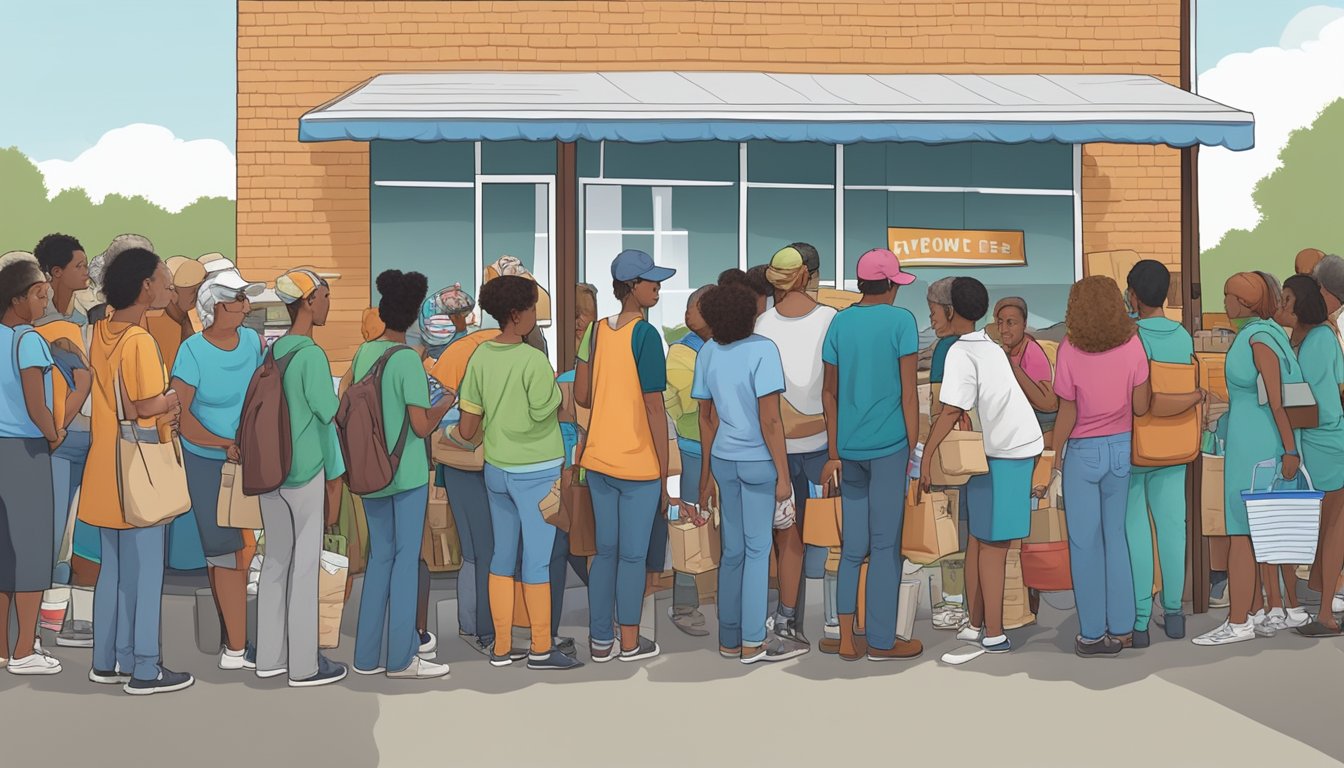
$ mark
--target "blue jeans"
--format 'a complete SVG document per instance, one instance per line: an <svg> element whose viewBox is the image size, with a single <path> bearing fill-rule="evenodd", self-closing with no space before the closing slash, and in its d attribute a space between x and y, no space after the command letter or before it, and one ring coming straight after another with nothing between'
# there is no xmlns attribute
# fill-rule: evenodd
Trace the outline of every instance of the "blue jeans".
<svg viewBox="0 0 1344 768"><path fill-rule="evenodd" d="M803 454L788 454L787 459L800 528L805 515L806 502L810 495L810 484L824 485L821 471L829 456L826 450ZM827 548L813 545L805 545L803 575L805 579L818 579L823 577L825 564L828 553ZM800 590L799 597L800 607L805 590Z"/></svg>
<svg viewBox="0 0 1344 768"><path fill-rule="evenodd" d="M467 551L471 552L469 570L465 565L458 575L457 588L459 604L459 629L469 635L476 636L487 646L492 644L495 636L488 596L488 565L494 549L494 539L483 472L465 471L440 465L439 471L444 483L462 544L464 563L468 560ZM472 611L473 619L463 622L463 611Z"/></svg>
<svg viewBox="0 0 1344 768"><path fill-rule="evenodd" d="M378 669L386 627L387 652L386 670L401 671L413 662L420 644L418 632L416 628L419 562L429 489L427 484L388 497L364 499L370 541L369 557L365 573L357 626L354 660L357 668L367 670Z"/></svg>
<svg viewBox="0 0 1344 768"><path fill-rule="evenodd" d="M551 555L553 551L556 528L544 520L540 511L540 505L560 477L560 467L523 473L511 473L487 463L484 470L494 536L496 545L488 568L493 575L513 578L519 575L519 547L521 539L521 581L525 584L549 584Z"/></svg>
<svg viewBox="0 0 1344 768"><path fill-rule="evenodd" d="M759 646L765 642L770 557L775 503L774 489L778 476L772 461L752 461L740 462L711 457L712 471L719 488L722 511L720 525L722 548L718 580L719 645L729 648Z"/></svg>
<svg viewBox="0 0 1344 768"><path fill-rule="evenodd" d="M1073 586L1082 638L1087 641L1101 640L1106 634L1122 637L1132 632L1135 626L1136 608L1126 530L1126 518L1131 468L1131 435L1126 433L1120 435L1068 440L1063 469L1063 486Z"/></svg>
<svg viewBox="0 0 1344 768"><path fill-rule="evenodd" d="M909 450L907 445L893 453L873 460L844 460L842 464L841 491L842 501L842 542L837 591L837 610L842 616L856 613L859 575L863 560L867 557L869 562L866 586L866 628L869 646L881 650L889 650L895 646L895 632L901 574L901 545Z"/></svg>
<svg viewBox="0 0 1344 768"><path fill-rule="evenodd" d="M604 646L613 642L613 608L621 626L639 625L646 582L646 561L654 517L657 513L662 491L659 480L639 481L618 479L588 470L586 474L595 517L596 553L591 566L589 585L590 640Z"/></svg>
<svg viewBox="0 0 1344 768"><path fill-rule="evenodd" d="M146 681L157 679L160 671L160 618L165 555L165 526L121 530L100 528L101 566L94 594L94 634L93 667L100 671L111 671L118 667L124 673L129 672L134 679Z"/></svg>
<svg viewBox="0 0 1344 768"><path fill-rule="evenodd" d="M51 456L51 461L54 507L54 555L53 584L66 584L70 581L71 569L69 561L61 561L61 547L70 516L75 513L72 501L82 482L84 467L91 444L91 433L87 431L72 431L68 432L66 438Z"/></svg>
<svg viewBox="0 0 1344 768"><path fill-rule="evenodd" d="M699 482L702 458L700 453L691 452L682 447L679 451L683 470L681 477L680 492L680 500L683 507L699 504ZM699 589L694 575L674 571L673 596L673 609L690 609L694 610L699 608Z"/></svg>

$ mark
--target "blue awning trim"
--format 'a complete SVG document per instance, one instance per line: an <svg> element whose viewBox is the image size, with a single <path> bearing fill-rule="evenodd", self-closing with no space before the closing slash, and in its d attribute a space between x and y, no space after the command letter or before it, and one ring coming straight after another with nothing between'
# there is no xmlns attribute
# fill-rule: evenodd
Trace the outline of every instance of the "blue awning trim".
<svg viewBox="0 0 1344 768"><path fill-rule="evenodd" d="M907 141L931 144L976 141L1013 144L1027 142L1162 144L1175 147L1220 146L1237 151L1254 147L1254 121L1033 121L975 121L971 122L917 121L863 122L704 120L689 121L647 120L596 120L574 121L411 118L361 119L327 118L301 118L298 135L301 142L389 140L394 141L548 141L603 140L636 143L715 140L733 142L760 140L846 144L864 142Z"/></svg>

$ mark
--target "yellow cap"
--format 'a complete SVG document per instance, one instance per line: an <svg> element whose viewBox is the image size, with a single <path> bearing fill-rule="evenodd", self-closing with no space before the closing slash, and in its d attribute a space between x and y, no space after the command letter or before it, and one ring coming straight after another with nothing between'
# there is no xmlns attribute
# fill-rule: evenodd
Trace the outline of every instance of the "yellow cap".
<svg viewBox="0 0 1344 768"><path fill-rule="evenodd" d="M322 284L323 280L312 270L305 268L297 268L286 272L276 279L275 291L284 303L290 304L306 298Z"/></svg>
<svg viewBox="0 0 1344 768"><path fill-rule="evenodd" d="M780 249L773 255L770 261L769 266L779 270L790 270L799 268L804 266L804 260L802 254L797 250L791 246Z"/></svg>

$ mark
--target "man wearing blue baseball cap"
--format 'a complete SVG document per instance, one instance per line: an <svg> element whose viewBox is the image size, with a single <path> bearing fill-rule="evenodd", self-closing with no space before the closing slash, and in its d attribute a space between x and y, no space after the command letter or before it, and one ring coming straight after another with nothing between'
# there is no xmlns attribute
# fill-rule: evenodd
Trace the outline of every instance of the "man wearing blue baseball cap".
<svg viewBox="0 0 1344 768"><path fill-rule="evenodd" d="M613 292L622 305L619 315L594 322L580 344L575 381L576 404L593 408L586 443L577 462L585 471L593 502L598 550L591 567L589 585L590 625L590 655L599 664L616 658L630 663L659 655L657 641L639 634L646 582L645 567L656 517L667 509L666 483L669 463L668 423L663 396L667 384L665 354L657 331L645 319L647 311L659 302L660 283L675 275L675 270L657 266L646 252L626 249L612 262ZM620 638L614 637L613 624L620 623Z"/></svg>

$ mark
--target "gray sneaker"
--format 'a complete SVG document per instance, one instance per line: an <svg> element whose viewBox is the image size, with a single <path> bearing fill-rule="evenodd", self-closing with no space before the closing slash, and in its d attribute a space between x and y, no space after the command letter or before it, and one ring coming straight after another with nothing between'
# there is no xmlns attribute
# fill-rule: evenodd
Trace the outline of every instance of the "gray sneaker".
<svg viewBox="0 0 1344 768"><path fill-rule="evenodd" d="M810 651L810 645L800 645L777 635L769 637L763 645L752 648L743 647L741 663L746 664L752 664L760 662L780 662L806 654Z"/></svg>
<svg viewBox="0 0 1344 768"><path fill-rule="evenodd" d="M60 647L89 648L93 647L93 629L91 621L71 620L66 622L56 639L56 645Z"/></svg>
<svg viewBox="0 0 1344 768"><path fill-rule="evenodd" d="M705 624L705 617L698 609L669 607L667 612L670 619L676 628L689 636L700 637L708 636L709 632L703 628Z"/></svg>
<svg viewBox="0 0 1344 768"><path fill-rule="evenodd" d="M810 650L810 642L802 633L798 626L796 617L792 618L786 618L776 613L769 622L771 632L787 644L799 645Z"/></svg>

